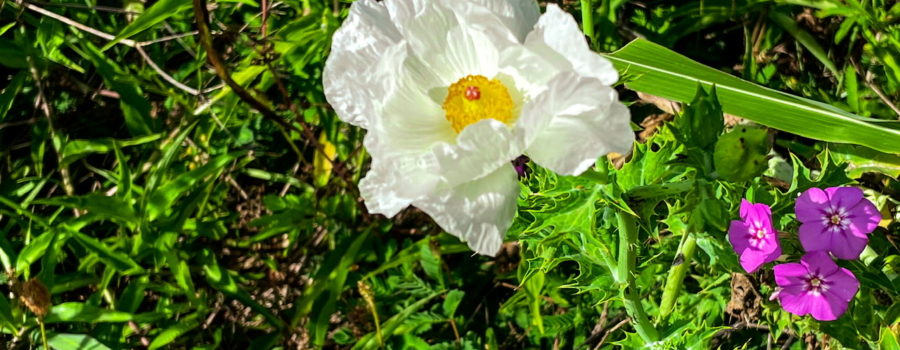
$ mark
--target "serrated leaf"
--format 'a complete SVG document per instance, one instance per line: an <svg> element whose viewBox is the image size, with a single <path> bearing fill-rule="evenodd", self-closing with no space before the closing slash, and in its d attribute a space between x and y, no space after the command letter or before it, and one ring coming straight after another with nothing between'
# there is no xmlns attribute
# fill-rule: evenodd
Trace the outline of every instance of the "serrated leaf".
<svg viewBox="0 0 900 350"><path fill-rule="evenodd" d="M436 297L442 294L442 292L435 292L427 296L418 300L402 310L383 323L381 330L385 335L397 335L397 329L402 325L404 321ZM356 350L361 349L374 349L380 346L376 338L374 331L365 335L356 343L352 349Z"/></svg>
<svg viewBox="0 0 900 350"><path fill-rule="evenodd" d="M879 348L882 350L900 350L900 340L898 340L898 336L888 327L883 327L881 330L881 339L879 343Z"/></svg>
<svg viewBox="0 0 900 350"><path fill-rule="evenodd" d="M828 153L835 162L840 163L848 163L846 170L847 176L851 178L858 178L867 172L871 172L883 174L892 177L896 179L900 179L900 155L883 153L866 147L840 144L832 144L828 146Z"/></svg>
<svg viewBox="0 0 900 350"><path fill-rule="evenodd" d="M767 157L770 147L769 137L765 129L741 125L730 132L720 137L715 146L715 152L713 158L716 171L721 179L733 182L741 182L750 180L762 174L768 166Z"/></svg>

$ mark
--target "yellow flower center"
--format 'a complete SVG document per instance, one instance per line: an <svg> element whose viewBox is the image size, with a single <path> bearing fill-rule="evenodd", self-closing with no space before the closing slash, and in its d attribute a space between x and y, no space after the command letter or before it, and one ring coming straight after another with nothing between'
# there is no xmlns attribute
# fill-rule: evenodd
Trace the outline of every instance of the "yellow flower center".
<svg viewBox="0 0 900 350"><path fill-rule="evenodd" d="M454 130L459 133L467 126L484 119L495 119L508 125L515 120L513 101L506 87L497 79L490 80L480 75L469 75L451 85L442 107Z"/></svg>
<svg viewBox="0 0 900 350"><path fill-rule="evenodd" d="M821 286L822 282L819 278L815 277L814 276L809 282L812 287L817 287Z"/></svg>
<svg viewBox="0 0 900 350"><path fill-rule="evenodd" d="M837 225L841 223L842 221L842 217L836 214L831 216L831 222L833 225Z"/></svg>

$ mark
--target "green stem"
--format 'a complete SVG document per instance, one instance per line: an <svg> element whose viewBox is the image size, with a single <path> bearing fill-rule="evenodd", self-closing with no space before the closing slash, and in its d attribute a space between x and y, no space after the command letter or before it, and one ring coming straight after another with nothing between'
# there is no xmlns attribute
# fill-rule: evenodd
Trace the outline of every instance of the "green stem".
<svg viewBox="0 0 900 350"><path fill-rule="evenodd" d="M685 239L682 243L676 255L676 261L669 270L660 305L659 318L664 320L673 310L677 299L682 289L684 278L690 266L692 259L697 247L696 239L688 232Z"/></svg>
<svg viewBox="0 0 900 350"><path fill-rule="evenodd" d="M49 347L47 340L45 328L45 325L42 318L39 317L38 320L39 325L43 344L44 350L50 350Z"/></svg>
<svg viewBox="0 0 900 350"><path fill-rule="evenodd" d="M625 288L622 289L622 297L627 313L631 317L633 326L643 340L647 343L658 341L658 334L648 317L641 304L641 298L638 292L634 277L636 267L637 228L633 217L623 211L617 211L619 236L618 276L625 281Z"/></svg>
<svg viewBox="0 0 900 350"><path fill-rule="evenodd" d="M592 44L595 39L594 32L593 9L593 0L581 0L582 27L584 34L591 39Z"/></svg>

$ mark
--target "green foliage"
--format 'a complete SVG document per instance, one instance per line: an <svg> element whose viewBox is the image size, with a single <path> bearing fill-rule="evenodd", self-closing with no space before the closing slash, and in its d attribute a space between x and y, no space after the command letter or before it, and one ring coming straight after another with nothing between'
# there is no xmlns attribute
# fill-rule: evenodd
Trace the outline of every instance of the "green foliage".
<svg viewBox="0 0 900 350"><path fill-rule="evenodd" d="M767 156L770 150L770 142L766 129L743 126L739 126L719 139L715 145L714 162L715 168L722 179L734 182L747 181L760 175L767 169Z"/></svg>
<svg viewBox="0 0 900 350"><path fill-rule="evenodd" d="M197 34L192 2L166 0L115 4L53 0L46 2L5 1L0 6L0 262L7 273L0 276L0 349L43 348L39 319L46 326L47 346L54 349L215 348L466 349L545 348L764 348L768 346L897 349L900 312L900 251L897 246L900 195L896 101L900 100L900 5L893 1L552 1L584 19L593 49L605 51L624 77L620 95L630 105L634 122L675 119L658 125L649 122L630 155L604 157L581 176L561 176L531 163L521 186L518 215L498 257L473 256L467 246L444 232L421 212L411 208L390 219L367 213L356 186L368 168L362 130L341 122L325 101L320 79L332 36L348 12L351 1L209 1L212 42L234 80L278 118L252 107L217 75ZM863 284L846 315L833 323L792 316L768 299L776 286L766 271L749 276L747 289L731 288L743 272L725 235L730 220L737 218L741 198L772 205L777 230L797 232L792 202L804 189L843 185L860 186L885 215L860 261L841 261ZM48 288L52 309L41 319L30 310L19 286L32 278ZM784 234L784 261L796 261L802 252L795 235ZM627 89L673 99L656 105L686 103L668 113L655 109L653 99ZM759 307L735 310L743 301Z"/></svg>

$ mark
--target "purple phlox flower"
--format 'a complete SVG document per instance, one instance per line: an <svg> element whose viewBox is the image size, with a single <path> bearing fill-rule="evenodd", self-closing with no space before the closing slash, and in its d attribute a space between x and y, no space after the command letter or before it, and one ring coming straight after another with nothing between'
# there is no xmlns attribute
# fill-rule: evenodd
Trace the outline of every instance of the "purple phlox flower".
<svg viewBox="0 0 900 350"><path fill-rule="evenodd" d="M746 200L742 200L740 211L741 220L733 220L728 231L729 240L738 256L741 266L749 273L753 273L763 264L776 260L781 254L781 249L777 234L772 224L771 208L764 204L753 204Z"/></svg>
<svg viewBox="0 0 900 350"><path fill-rule="evenodd" d="M839 267L825 252L815 251L805 254L799 263L790 263L777 265L773 268L776 282L779 287L776 298L780 300L782 307L789 312L800 316L811 314L813 318L822 321L836 320L845 312L850 301L858 291L859 283L853 273L847 269Z"/></svg>
<svg viewBox="0 0 900 350"><path fill-rule="evenodd" d="M796 201L795 210L797 218L802 224L799 229L799 238L803 247L807 251L826 251L841 259L857 259L866 246L868 239L868 234L875 230L881 219L881 215L873 203L863 197L863 192L857 187L832 187L824 190L817 188L812 188L804 192Z"/></svg>

